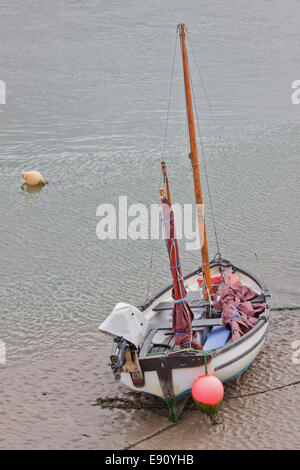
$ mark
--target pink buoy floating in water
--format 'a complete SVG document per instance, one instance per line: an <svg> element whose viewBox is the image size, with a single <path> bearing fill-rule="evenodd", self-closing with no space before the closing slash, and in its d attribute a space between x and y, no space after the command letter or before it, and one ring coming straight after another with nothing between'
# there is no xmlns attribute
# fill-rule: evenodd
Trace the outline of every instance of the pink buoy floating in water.
<svg viewBox="0 0 300 470"><path fill-rule="evenodd" d="M216 416L219 407L222 401L224 394L224 388L222 382L216 377L212 375L209 374L198 377L193 384L191 393L194 401L199 408L207 414L211 416Z"/></svg>
<svg viewBox="0 0 300 470"><path fill-rule="evenodd" d="M22 175L23 179L25 180L27 184L31 186L35 186L41 184L45 185L47 183L41 174L37 171L29 171L27 172L23 172Z"/></svg>

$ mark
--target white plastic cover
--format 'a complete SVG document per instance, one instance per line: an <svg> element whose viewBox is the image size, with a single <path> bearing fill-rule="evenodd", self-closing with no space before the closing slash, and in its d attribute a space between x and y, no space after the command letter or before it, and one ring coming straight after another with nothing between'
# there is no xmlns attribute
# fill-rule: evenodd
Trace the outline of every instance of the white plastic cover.
<svg viewBox="0 0 300 470"><path fill-rule="evenodd" d="M99 330L114 336L120 336L132 343L137 347L141 345L147 330L149 323L148 319L145 316L137 307L124 303L118 303L114 308L110 315L99 325Z"/></svg>

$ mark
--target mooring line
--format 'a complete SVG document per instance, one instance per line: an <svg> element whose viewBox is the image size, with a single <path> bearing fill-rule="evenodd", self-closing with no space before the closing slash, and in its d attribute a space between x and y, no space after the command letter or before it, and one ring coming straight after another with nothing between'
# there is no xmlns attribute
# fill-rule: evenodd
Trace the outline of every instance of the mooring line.
<svg viewBox="0 0 300 470"><path fill-rule="evenodd" d="M300 306L288 306L284 307L281 307L271 308L271 311L282 311L286 310L290 311L295 310L300 310Z"/></svg>
<svg viewBox="0 0 300 470"><path fill-rule="evenodd" d="M275 391L291 386L297 385L300 383L300 379L299 381L294 382L280 386L272 388L273 389L268 389L260 391L254 392L247 394L236 396L234 396L224 397L223 401L224 400L236 399L241 398L248 397L257 395L271 392Z"/></svg>
<svg viewBox="0 0 300 470"><path fill-rule="evenodd" d="M131 444L129 444L122 450L128 450L134 447L139 444L159 435L165 431L166 431L172 428L178 424L178 422L174 423L172 423L164 427L152 434L143 438L136 442Z"/></svg>
<svg viewBox="0 0 300 470"><path fill-rule="evenodd" d="M138 403L135 401L124 398L124 399L114 396L116 397L109 397L105 398L99 397L96 401L92 406L99 406L103 408L107 408L114 409L112 408L123 409L152 409L152 410L165 408L165 405L158 406L158 404L154 406L151 404L150 406L143 402ZM268 389L258 391L241 395L224 397L224 401L255 396L280 390L291 386L295 386L300 384L300 380ZM172 423L145 437L133 443L129 444L122 449L127 450L131 449L141 443L151 439L174 427L181 422L180 421L176 423ZM286 307L277 307L270 309L273 311L282 311L286 310L290 311L295 310L300 310L300 306ZM200 411L192 405L186 407L186 409L197 411Z"/></svg>
<svg viewBox="0 0 300 470"><path fill-rule="evenodd" d="M98 398L96 402L91 406L100 406L101 408L120 409L150 409L154 410L166 408L165 404L158 405L148 404L144 402L142 403L137 403L133 400L124 399L117 397L112 397L110 398ZM288 387L293 386L300 384L300 380L293 382L272 388L241 395L224 397L224 400L238 399L267 393L283 389ZM187 406L186 409L192 409L195 407L193 406Z"/></svg>
<svg viewBox="0 0 300 470"><path fill-rule="evenodd" d="M238 396L234 396L224 397L224 400L227 400L248 397L253 396L270 392L276 391L290 386L297 385L300 383L300 379L299 381L294 382L273 388L251 393ZM131 449L141 443L151 439L172 428L178 424L180 423L180 421L176 423L172 423L164 427L150 435L147 436L141 439L134 443L130 444L123 448L123 450L127 450ZM196 407L194 411L199 411ZM187 407L187 409L191 409L191 407Z"/></svg>

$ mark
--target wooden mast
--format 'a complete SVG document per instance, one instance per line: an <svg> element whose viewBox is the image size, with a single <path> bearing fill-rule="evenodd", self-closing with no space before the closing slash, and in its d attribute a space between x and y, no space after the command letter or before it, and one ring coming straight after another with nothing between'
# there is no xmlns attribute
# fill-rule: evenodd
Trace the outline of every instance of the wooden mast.
<svg viewBox="0 0 300 470"><path fill-rule="evenodd" d="M183 23L178 26L182 52L182 56L184 77L187 113L189 134L190 146L190 155L193 173L195 198L197 210L198 227L201 246L201 251L202 265L205 282L210 298L212 294L212 287L208 251L204 212L203 201L200 177L198 154L195 130L191 88L190 83L190 77L186 47L185 36L185 27Z"/></svg>

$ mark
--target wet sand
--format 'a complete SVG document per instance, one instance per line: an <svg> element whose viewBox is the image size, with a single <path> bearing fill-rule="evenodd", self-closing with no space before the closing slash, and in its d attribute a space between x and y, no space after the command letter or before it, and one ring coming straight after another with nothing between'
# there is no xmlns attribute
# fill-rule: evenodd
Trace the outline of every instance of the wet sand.
<svg viewBox="0 0 300 470"><path fill-rule="evenodd" d="M292 342L299 339L299 311L273 312L271 325L264 350L247 372L234 382L225 385L225 397L219 412L220 424L212 425L207 417L190 401L177 424L168 423L166 408L161 407L163 401L153 398L142 398L119 385L114 379L107 364L109 360L110 340L99 332L99 342L95 341L89 346L60 355L33 362L27 360L22 364L8 362L6 366L0 366L1 381L0 388L0 449L187 449L299 449L300 425L300 400L299 391L300 365L292 362ZM111 408L94 406L99 396L106 407L110 399Z"/></svg>

